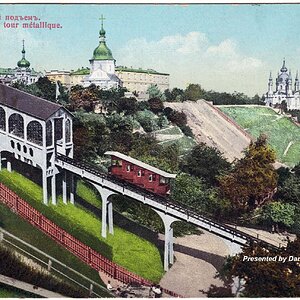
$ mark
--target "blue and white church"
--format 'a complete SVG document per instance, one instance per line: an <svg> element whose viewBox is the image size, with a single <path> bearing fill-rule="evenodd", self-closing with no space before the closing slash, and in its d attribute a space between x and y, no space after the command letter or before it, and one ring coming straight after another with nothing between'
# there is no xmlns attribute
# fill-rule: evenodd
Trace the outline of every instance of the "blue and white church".
<svg viewBox="0 0 300 300"><path fill-rule="evenodd" d="M273 90L273 81L272 74L270 73L268 85L268 92L264 95L265 101L265 105L273 107L279 105L284 101L286 101L288 110L300 109L300 84L298 76L298 71L294 83L294 87L293 85L291 71L288 70L285 64L285 60L283 60L283 64L277 76L275 90Z"/></svg>

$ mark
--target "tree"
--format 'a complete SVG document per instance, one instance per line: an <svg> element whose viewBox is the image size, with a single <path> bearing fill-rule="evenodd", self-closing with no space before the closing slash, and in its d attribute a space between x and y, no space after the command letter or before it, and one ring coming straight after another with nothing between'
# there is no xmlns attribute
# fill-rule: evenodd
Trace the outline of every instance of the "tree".
<svg viewBox="0 0 300 300"><path fill-rule="evenodd" d="M116 110L119 114L120 113L124 112L126 116L127 115L131 115L137 112L138 107L136 98L132 97L128 98L122 98L116 99Z"/></svg>
<svg viewBox="0 0 300 300"><path fill-rule="evenodd" d="M271 224L276 223L276 224L281 223L289 227L294 224L295 210L295 206L292 205L288 203L284 203L277 201L279 202L275 202L269 203L263 207L262 212L261 219L266 221Z"/></svg>
<svg viewBox="0 0 300 300"><path fill-rule="evenodd" d="M174 110L173 109L167 117L170 121L180 127L181 127L187 124L187 119L186 115L182 112L181 112Z"/></svg>
<svg viewBox="0 0 300 300"><path fill-rule="evenodd" d="M149 94L149 98L151 99L152 98L158 98L162 100L163 101L165 101L166 100L165 95L161 92L156 84L151 84L147 89L147 94Z"/></svg>
<svg viewBox="0 0 300 300"><path fill-rule="evenodd" d="M202 179L195 177L185 173L179 173L176 178L172 186L171 193L171 198L185 205L192 207L196 211L210 215L217 215L219 209L222 205L222 209L226 209L226 202L220 201L215 190L207 187Z"/></svg>
<svg viewBox="0 0 300 300"><path fill-rule="evenodd" d="M164 107L163 103L161 99L157 97L153 98L150 98L148 101L150 108L150 110L156 114L157 114L163 111Z"/></svg>
<svg viewBox="0 0 300 300"><path fill-rule="evenodd" d="M243 280L244 289L242 292L242 297L260 298L263 297L300 297L300 284L299 261L288 259L290 256L294 257L300 253L300 241L298 236L295 241L289 242L286 249L282 248L278 249L278 250L266 249L257 244L253 244L244 248L242 253L228 259L227 260L223 268L226 279L237 277ZM271 258L273 261L248 261L244 259L248 257L255 259ZM279 261L279 257L283 257L287 260L284 263Z"/></svg>
<svg viewBox="0 0 300 300"><path fill-rule="evenodd" d="M171 90L168 89L164 91L164 94L166 98L166 101L173 102L179 102L183 101L184 92L185 91L176 87Z"/></svg>
<svg viewBox="0 0 300 300"><path fill-rule="evenodd" d="M183 171L197 177L201 177L204 181L210 185L216 185L217 181L217 177L225 172L229 171L231 165L224 157L222 153L216 148L207 146L205 143L201 143L195 146L192 150L187 156L183 162L181 167Z"/></svg>
<svg viewBox="0 0 300 300"><path fill-rule="evenodd" d="M286 179L283 183L278 186L277 197L288 203L295 203L300 205L300 177L295 174L291 174L289 178Z"/></svg>
<svg viewBox="0 0 300 300"><path fill-rule="evenodd" d="M184 92L184 98L185 100L196 101L203 98L204 94L205 91L203 90L199 84L189 84L185 91Z"/></svg>
<svg viewBox="0 0 300 300"><path fill-rule="evenodd" d="M234 167L233 171L226 175L221 177L219 181L221 194L225 197L231 200L233 209L240 211L246 211L262 205L266 201L270 199L275 191L278 176L274 169L273 164L275 161L275 152L268 146L266 136L262 135L256 141L251 143L245 153L245 157L239 160Z"/></svg>

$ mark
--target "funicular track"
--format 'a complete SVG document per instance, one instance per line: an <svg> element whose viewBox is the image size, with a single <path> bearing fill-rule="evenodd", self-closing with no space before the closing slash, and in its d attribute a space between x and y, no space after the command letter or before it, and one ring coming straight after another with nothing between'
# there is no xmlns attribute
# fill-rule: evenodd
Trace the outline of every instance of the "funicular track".
<svg viewBox="0 0 300 300"><path fill-rule="evenodd" d="M163 197L146 190L127 181L119 179L114 176L104 173L96 167L84 162L80 162L59 154L56 157L56 165L62 168L80 176L116 193L125 195L152 207L153 208L180 220L188 222L239 245L245 245L253 243L257 243L266 248L271 249L278 249L280 245L278 247L257 237L241 231L230 226L219 222L204 216L198 212L195 212L193 208L182 204L175 201L170 198Z"/></svg>

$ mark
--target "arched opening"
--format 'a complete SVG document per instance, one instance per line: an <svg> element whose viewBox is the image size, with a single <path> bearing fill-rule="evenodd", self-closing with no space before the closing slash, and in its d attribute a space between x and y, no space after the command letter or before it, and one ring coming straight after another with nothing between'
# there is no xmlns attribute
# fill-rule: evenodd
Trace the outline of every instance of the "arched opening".
<svg viewBox="0 0 300 300"><path fill-rule="evenodd" d="M0 130L1 130L5 131L6 129L6 118L5 120L6 115L4 110L1 106L0 108Z"/></svg>
<svg viewBox="0 0 300 300"><path fill-rule="evenodd" d="M20 114L14 113L9 118L9 133L10 133L18 137L23 138L24 138L24 122L23 118Z"/></svg>
<svg viewBox="0 0 300 300"><path fill-rule="evenodd" d="M37 121L31 121L27 126L27 140L38 145L43 145L43 129L41 124Z"/></svg>
<svg viewBox="0 0 300 300"><path fill-rule="evenodd" d="M71 142L71 123L69 119L68 118L65 124L66 138L66 143L67 143Z"/></svg>
<svg viewBox="0 0 300 300"><path fill-rule="evenodd" d="M53 131L52 128L52 123L50 120L46 122L46 146L51 146L52 144Z"/></svg>

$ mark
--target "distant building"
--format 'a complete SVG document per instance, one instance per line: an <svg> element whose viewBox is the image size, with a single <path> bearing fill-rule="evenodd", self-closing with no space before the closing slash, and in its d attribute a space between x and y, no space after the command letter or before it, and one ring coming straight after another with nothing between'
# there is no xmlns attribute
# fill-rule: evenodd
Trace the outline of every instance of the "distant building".
<svg viewBox="0 0 300 300"><path fill-rule="evenodd" d="M300 86L298 76L298 72L297 72L294 84L294 89L293 87L291 71L289 71L285 65L285 59L283 65L281 69L277 76L276 81L275 91L273 91L273 81L271 73L270 73L267 93L264 96L266 105L274 107L274 106L279 105L284 101L285 101L289 110L300 109L300 92L299 88Z"/></svg>
<svg viewBox="0 0 300 300"><path fill-rule="evenodd" d="M37 72L32 68L30 68L30 63L25 57L25 53L24 39L23 41L22 58L21 60L17 62L17 67L13 68L0 68L0 81L5 84L9 84L17 81L22 82L27 85L30 84L34 83L42 76L42 72Z"/></svg>
<svg viewBox="0 0 300 300"><path fill-rule="evenodd" d="M90 68L82 68L75 71L64 71L54 70L46 72L46 76L52 81L56 81L58 80L69 88L77 84L86 87L92 84L94 84L104 89L121 86L126 88L131 92L136 92L141 95L146 93L148 87L152 84L156 84L158 88L162 91L169 88L169 74L165 73L161 73L151 69L144 70L140 68L138 69L130 68L122 66L116 67L114 58L111 51L106 44L106 33L103 27L103 16L102 18L101 29L99 33L99 39L100 39L98 47L94 50L92 58L90 61Z"/></svg>
<svg viewBox="0 0 300 300"><path fill-rule="evenodd" d="M103 17L101 17L101 29L99 33L99 39L100 39L98 47L94 50L92 59L90 59L90 74L83 78L83 86L87 87L93 84L103 89L118 88L116 87L122 86L122 83L115 73L115 59L113 58L111 50L107 47L106 42L106 33L103 27Z"/></svg>
<svg viewBox="0 0 300 300"><path fill-rule="evenodd" d="M120 66L116 68L116 73L117 75L123 83L123 87L126 87L129 91L133 92L137 92L138 94L145 93L151 84L156 85L162 92L169 88L169 74L165 73L161 73L151 69L144 70L140 68L136 69Z"/></svg>

